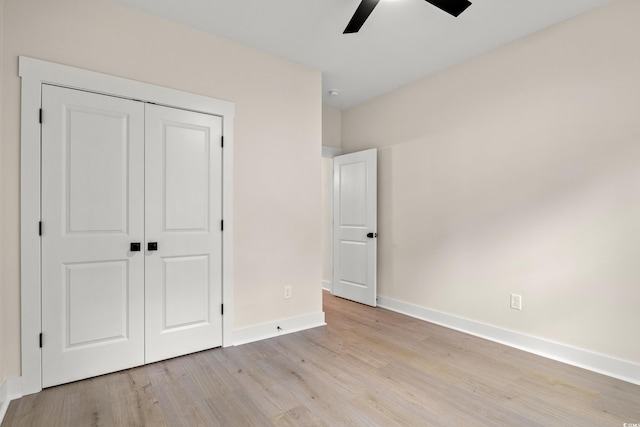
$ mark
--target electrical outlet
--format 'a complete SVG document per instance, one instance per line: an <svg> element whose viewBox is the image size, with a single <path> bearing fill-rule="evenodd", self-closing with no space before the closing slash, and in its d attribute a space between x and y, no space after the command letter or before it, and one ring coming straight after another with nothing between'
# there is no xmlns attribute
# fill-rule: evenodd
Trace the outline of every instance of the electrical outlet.
<svg viewBox="0 0 640 427"><path fill-rule="evenodd" d="M512 293L510 296L510 305L511 309L518 310L522 310L522 296L517 294Z"/></svg>
<svg viewBox="0 0 640 427"><path fill-rule="evenodd" d="M284 299L288 299L292 297L292 289L291 285L285 285L284 288Z"/></svg>

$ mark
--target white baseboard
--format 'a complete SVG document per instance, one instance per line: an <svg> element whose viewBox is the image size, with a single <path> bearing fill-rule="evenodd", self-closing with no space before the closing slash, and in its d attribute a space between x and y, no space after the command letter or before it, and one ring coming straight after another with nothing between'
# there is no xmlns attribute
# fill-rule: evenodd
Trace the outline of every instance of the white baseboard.
<svg viewBox="0 0 640 427"><path fill-rule="evenodd" d="M403 314L466 333L558 361L632 383L640 385L640 364L633 363L555 342L531 336L518 332L463 318L378 295L378 306Z"/></svg>
<svg viewBox="0 0 640 427"><path fill-rule="evenodd" d="M16 378L11 378L6 380L0 384L0 425L2 423L10 402L21 397L22 397L21 376Z"/></svg>
<svg viewBox="0 0 640 427"><path fill-rule="evenodd" d="M240 345L269 338L326 325L325 321L324 312L310 314L266 323L234 330L234 345Z"/></svg>
<svg viewBox="0 0 640 427"><path fill-rule="evenodd" d="M329 291L331 291L331 281L327 280L323 280L322 283L322 289Z"/></svg>

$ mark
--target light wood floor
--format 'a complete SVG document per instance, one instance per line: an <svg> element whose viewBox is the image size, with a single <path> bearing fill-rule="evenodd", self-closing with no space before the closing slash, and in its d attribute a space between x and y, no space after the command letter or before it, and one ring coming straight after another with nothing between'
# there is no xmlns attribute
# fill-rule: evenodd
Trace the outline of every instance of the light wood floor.
<svg viewBox="0 0 640 427"><path fill-rule="evenodd" d="M49 389L11 402L2 426L281 426L612 426L621 427L626 423L640 423L640 387L546 359L384 310L370 308L325 294L324 305L328 326L232 348L216 349Z"/></svg>

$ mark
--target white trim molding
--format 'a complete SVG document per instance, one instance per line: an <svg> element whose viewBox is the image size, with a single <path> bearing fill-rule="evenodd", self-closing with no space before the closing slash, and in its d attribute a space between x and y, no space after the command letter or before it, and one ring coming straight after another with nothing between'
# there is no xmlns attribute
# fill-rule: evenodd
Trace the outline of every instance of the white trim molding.
<svg viewBox="0 0 640 427"><path fill-rule="evenodd" d="M331 277L333 277L333 256L334 238L333 221L334 185L329 185L329 212L331 223L329 230L329 235L330 257L329 261L331 273ZM337 156L342 154L342 150L343 149L329 146L322 146L322 157L332 159ZM333 280L322 280L322 288L332 293L333 293ZM331 161L331 167L329 179L333 182L333 176L334 172L333 167L333 161Z"/></svg>
<svg viewBox="0 0 640 427"><path fill-rule="evenodd" d="M291 333L326 325L324 312L319 312L291 318L260 324L239 329L234 330L235 345L240 345L275 337Z"/></svg>
<svg viewBox="0 0 640 427"><path fill-rule="evenodd" d="M11 378L7 379L0 384L0 425L2 423L10 402L21 397L22 397L21 376L16 378Z"/></svg>
<svg viewBox="0 0 640 427"><path fill-rule="evenodd" d="M515 348L547 358L632 383L640 385L640 365L608 356L581 349L491 325L467 319L378 295L378 306L389 310L475 336Z"/></svg>
<svg viewBox="0 0 640 427"><path fill-rule="evenodd" d="M193 111L220 116L223 121L224 147L223 154L223 217L224 221L222 275L222 299L225 306L223 321L223 347L231 346L234 342L233 261L233 201L234 103L209 97L72 67L21 56L19 60L19 75L22 80L21 133L21 316L22 394L36 393L42 389L41 376L41 351L38 338L41 331L41 296L40 283L41 265L38 226L40 219L40 161L40 124L38 118L41 105L41 89L43 84L49 84Z"/></svg>

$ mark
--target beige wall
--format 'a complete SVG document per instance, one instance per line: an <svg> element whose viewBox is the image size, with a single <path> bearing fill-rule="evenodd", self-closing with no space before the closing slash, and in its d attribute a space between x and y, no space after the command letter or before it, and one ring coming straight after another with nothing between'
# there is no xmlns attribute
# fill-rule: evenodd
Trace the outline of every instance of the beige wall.
<svg viewBox="0 0 640 427"><path fill-rule="evenodd" d="M8 351L8 346L5 341L5 319L5 311L2 306L5 299L4 291L5 283L3 271L3 262L4 256L3 244L0 242L0 334L0 385L6 379L5 370L5 355ZM3 193L3 177L4 173L3 160L3 148L4 143L3 134L1 130L4 129L3 122L3 87L2 83L3 79L3 67L0 60L0 224L4 223L3 216L2 201L4 200ZM4 34L4 0L0 0L0 59L3 58Z"/></svg>
<svg viewBox="0 0 640 427"><path fill-rule="evenodd" d="M6 377L20 375L19 330L19 133L20 81L17 74L17 56L24 55L236 102L234 184L235 327L239 328L321 311L321 204L321 76L319 72L147 15L107 0L6 0L2 27L4 31L2 120L0 159L2 203L0 210L0 248L2 255L0 311L8 322L1 344ZM282 289L284 284L293 285L293 298L284 301Z"/></svg>
<svg viewBox="0 0 640 427"><path fill-rule="evenodd" d="M379 147L379 295L640 364L640 334L634 333L640 323L640 99L640 1L619 0L594 11L488 53L342 113L344 152ZM523 296L523 311L509 309L510 292Z"/></svg>
<svg viewBox="0 0 640 427"><path fill-rule="evenodd" d="M341 111L329 107L323 106L322 109L322 145L337 148L341 148Z"/></svg>

